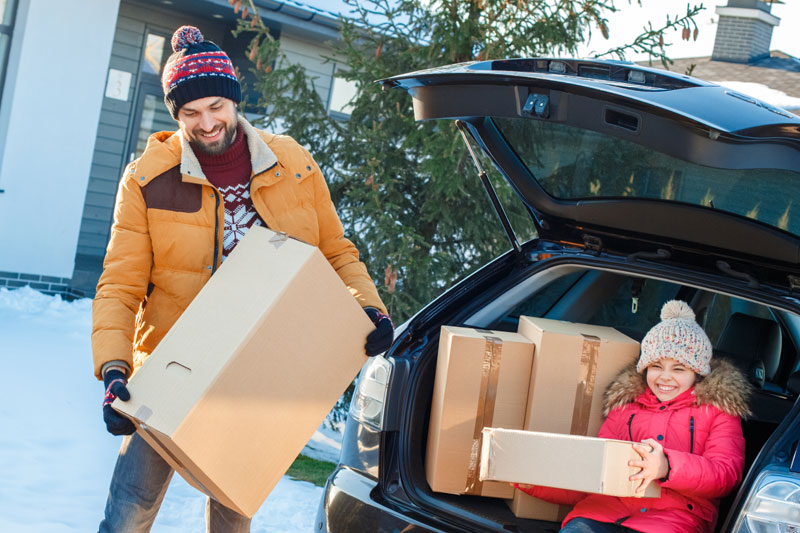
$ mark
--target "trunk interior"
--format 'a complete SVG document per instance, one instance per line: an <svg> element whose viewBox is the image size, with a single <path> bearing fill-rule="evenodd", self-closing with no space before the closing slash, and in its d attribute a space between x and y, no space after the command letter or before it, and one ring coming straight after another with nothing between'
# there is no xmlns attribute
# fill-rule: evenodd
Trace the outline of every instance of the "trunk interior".
<svg viewBox="0 0 800 533"><path fill-rule="evenodd" d="M714 357L727 358L743 371L755 388L749 405L753 415L742 423L746 444L745 474L765 443L790 410L797 396L787 385L800 364L797 347L800 328L800 316L729 295L655 278L561 263L553 268L538 270L511 288L487 298L479 307L453 318L459 323L446 322L450 325L516 332L520 315L531 316L612 327L639 342L658 320L663 303L672 299L684 300L694 308L698 322L706 331L714 347ZM408 467L405 484L412 486L418 504L457 527L465 529L511 531L558 531L560 524L556 522L516 518L503 499L440 493L432 491L426 479L425 460L438 347L433 341L419 359L415 372L417 394L413 395L407 434L400 439L407 444ZM721 501L717 530L722 526L738 488Z"/></svg>

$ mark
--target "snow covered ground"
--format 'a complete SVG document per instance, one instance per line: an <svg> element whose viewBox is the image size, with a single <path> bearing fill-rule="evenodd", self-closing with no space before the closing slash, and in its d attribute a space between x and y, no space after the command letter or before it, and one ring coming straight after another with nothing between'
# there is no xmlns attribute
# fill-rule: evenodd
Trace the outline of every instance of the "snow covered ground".
<svg viewBox="0 0 800 533"><path fill-rule="evenodd" d="M101 417L102 384L92 377L90 342L91 301L87 299L70 302L44 295L27 287L12 291L0 288L0 472L0 531L19 533L82 532L95 531L101 518L120 439L107 433ZM284 476L253 519L252 532L313 532L316 511L323 489ZM205 496L175 475L152 531L173 533L204 531ZM321 428L303 452L311 457L333 461L338 461L339 434Z"/></svg>

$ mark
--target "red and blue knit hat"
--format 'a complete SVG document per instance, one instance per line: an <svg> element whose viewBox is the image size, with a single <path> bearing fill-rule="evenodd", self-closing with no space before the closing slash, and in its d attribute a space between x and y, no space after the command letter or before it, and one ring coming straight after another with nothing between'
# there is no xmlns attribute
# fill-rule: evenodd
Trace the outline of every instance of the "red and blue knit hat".
<svg viewBox="0 0 800 533"><path fill-rule="evenodd" d="M712 356L712 345L707 335L700 325L695 321L695 314L687 303L677 300L673 300L664 304L661 311L661 322L656 325L648 331L641 343L641 353L636 369L640 373L652 364L662 359L672 359L688 367L701 376L709 375L710 369L710 360Z"/></svg>
<svg viewBox="0 0 800 533"><path fill-rule="evenodd" d="M213 42L204 40L202 33L194 26L183 26L174 32L171 43L174 52L167 61L162 74L162 85L165 103L173 118L177 118L177 113L183 105L197 99L212 96L219 96L227 98L238 104L241 100L241 88L235 73L233 65L228 56Z"/></svg>

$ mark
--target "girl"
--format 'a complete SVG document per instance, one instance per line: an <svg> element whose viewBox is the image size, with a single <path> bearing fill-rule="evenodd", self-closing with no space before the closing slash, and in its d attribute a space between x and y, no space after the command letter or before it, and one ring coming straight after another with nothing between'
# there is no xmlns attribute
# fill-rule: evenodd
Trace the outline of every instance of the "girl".
<svg viewBox="0 0 800 533"><path fill-rule="evenodd" d="M683 301L669 301L662 307L661 322L649 331L642 342L639 363L620 374L605 392L606 418L599 432L598 437L633 441L640 460L630 461L628 465L640 468L630 479L638 483L636 491L640 493L653 481L661 485L661 498L623 498L528 485L514 484L528 494L554 503L575 505L562 524L561 532L712 532L715 526L719 499L728 494L741 479L744 460L744 442L740 418L747 415L750 386L741 372L724 360L711 361L712 347L707 335L695 321L692 309Z"/></svg>

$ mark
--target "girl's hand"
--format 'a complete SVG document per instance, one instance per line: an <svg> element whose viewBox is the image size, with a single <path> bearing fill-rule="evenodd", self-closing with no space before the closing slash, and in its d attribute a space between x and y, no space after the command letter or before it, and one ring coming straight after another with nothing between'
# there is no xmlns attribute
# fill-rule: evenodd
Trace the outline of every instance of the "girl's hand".
<svg viewBox="0 0 800 533"><path fill-rule="evenodd" d="M633 443L633 449L641 456L641 460L630 460L627 465L640 468L640 471L629 478L630 481L642 480L635 490L636 493L642 493L653 480L664 478L668 473L668 460L663 451L663 447L655 439L646 439L640 443Z"/></svg>

